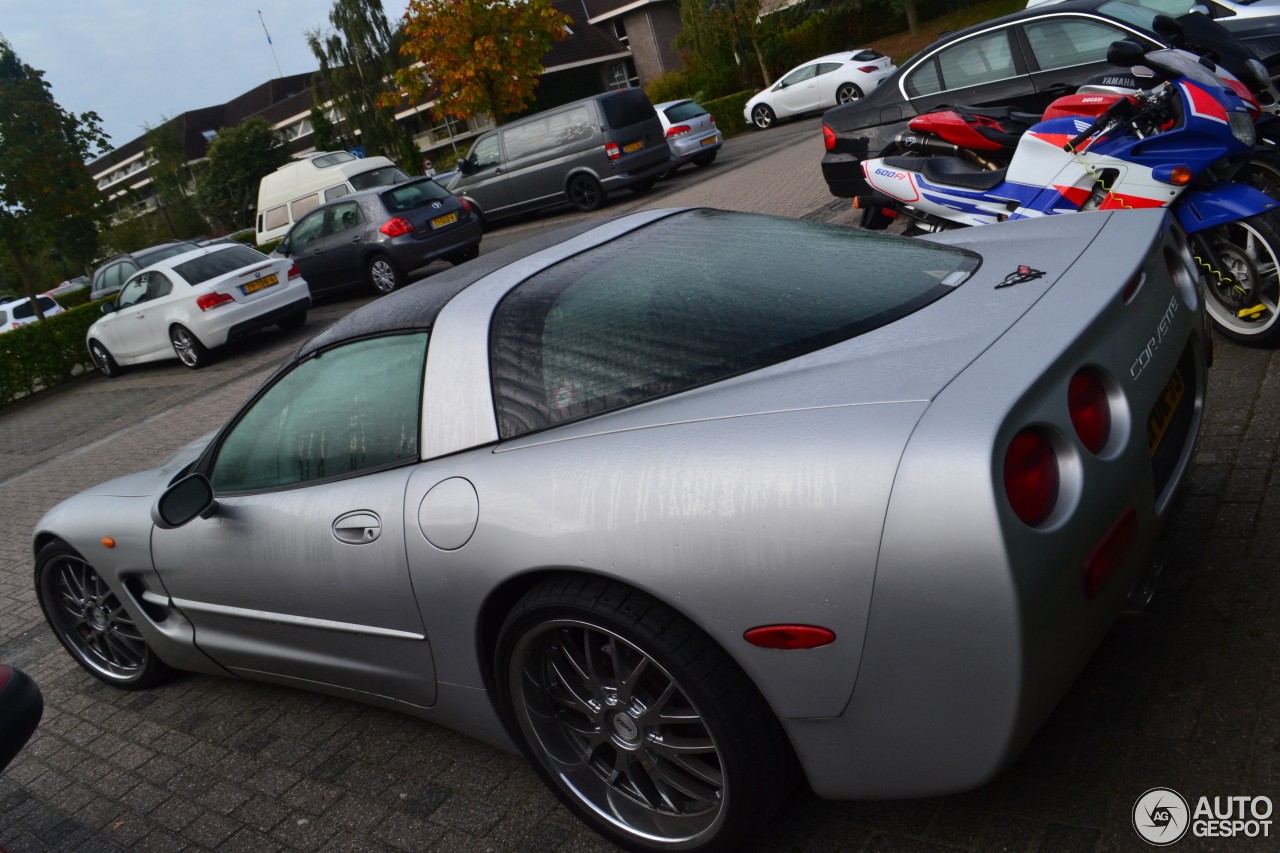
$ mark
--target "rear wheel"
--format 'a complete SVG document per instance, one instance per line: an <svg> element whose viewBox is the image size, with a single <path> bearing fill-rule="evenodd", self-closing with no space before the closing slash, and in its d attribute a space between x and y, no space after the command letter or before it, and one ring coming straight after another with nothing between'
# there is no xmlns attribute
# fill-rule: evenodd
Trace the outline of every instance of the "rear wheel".
<svg viewBox="0 0 1280 853"><path fill-rule="evenodd" d="M776 117L772 109L767 104L758 104L753 108L751 113L752 123L759 129L767 129L775 123Z"/></svg>
<svg viewBox="0 0 1280 853"><path fill-rule="evenodd" d="M111 685L126 689L143 689L153 686L168 674L169 669L149 647L132 618L94 568L63 541L55 541L42 548L37 556L35 574L36 589L42 610L55 634L75 660L95 677Z"/></svg>
<svg viewBox="0 0 1280 853"><path fill-rule="evenodd" d="M846 104L860 99L864 96L862 90L854 84L850 83L846 83L841 85L837 90L836 95L836 104L841 105Z"/></svg>
<svg viewBox="0 0 1280 853"><path fill-rule="evenodd" d="M1199 257L1207 311L1218 331L1228 339L1251 347L1280 347L1280 233L1270 215L1263 214L1215 228L1207 235L1221 268L1211 259Z"/></svg>
<svg viewBox="0 0 1280 853"><path fill-rule="evenodd" d="M171 344L179 360L187 367L193 369L199 369L208 365L212 360L211 352L203 345L195 335L183 326L178 325L171 328L170 333Z"/></svg>
<svg viewBox="0 0 1280 853"><path fill-rule="evenodd" d="M605 194L600 184L593 176L586 174L578 174L571 179L567 188L568 197L571 203L581 211L593 211L598 209L604 204Z"/></svg>
<svg viewBox="0 0 1280 853"><path fill-rule="evenodd" d="M88 346L90 354L95 366L105 376L111 378L118 377L124 371L116 362L104 345L95 339L90 341Z"/></svg>
<svg viewBox="0 0 1280 853"><path fill-rule="evenodd" d="M770 821L787 796L796 777L795 764L780 725L754 686L721 648L696 626L660 602L625 586L602 579L567 576L548 580L525 596L508 617L499 636L495 668L499 700L510 731L543 779L572 812L607 839L632 851L740 851Z"/></svg>
<svg viewBox="0 0 1280 853"><path fill-rule="evenodd" d="M404 273L396 263L385 255L378 254L370 258L366 266L366 283L379 294L386 295L403 286L405 279Z"/></svg>

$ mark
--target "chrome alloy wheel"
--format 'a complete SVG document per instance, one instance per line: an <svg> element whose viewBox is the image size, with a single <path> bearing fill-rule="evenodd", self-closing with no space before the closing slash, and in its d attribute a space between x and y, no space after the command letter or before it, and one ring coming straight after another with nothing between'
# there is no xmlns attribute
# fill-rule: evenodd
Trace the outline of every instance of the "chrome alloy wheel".
<svg viewBox="0 0 1280 853"><path fill-rule="evenodd" d="M697 846L717 833L726 817L727 795L720 752L704 720L679 683L649 655L605 628L577 620L558 620L540 624L520 638L510 659L509 682L516 718L529 744L538 752L546 769L572 797L624 833L675 850Z"/></svg>
<svg viewBox="0 0 1280 853"><path fill-rule="evenodd" d="M752 110L752 119L757 128L762 129L767 129L774 123L774 113L767 105L759 104Z"/></svg>
<svg viewBox="0 0 1280 853"><path fill-rule="evenodd" d="M176 354L183 364L189 367L195 367L199 361L199 355L197 349L198 343L190 331L177 326L171 333L171 341Z"/></svg>
<svg viewBox="0 0 1280 853"><path fill-rule="evenodd" d="M1223 327L1242 335L1254 336L1268 331L1280 318L1277 304L1280 299L1280 262L1275 249L1253 226L1243 220L1228 224L1229 239L1214 239L1215 246L1229 276L1235 280L1229 284L1216 282L1211 274L1206 277L1213 292L1206 302L1206 309L1215 321ZM1261 309L1250 313L1248 309L1256 307Z"/></svg>
<svg viewBox="0 0 1280 853"><path fill-rule="evenodd" d="M112 591L89 564L75 557L62 556L43 574L44 598L56 629L83 664L111 681L127 681L139 677L148 661L149 650L135 623Z"/></svg>
<svg viewBox="0 0 1280 853"><path fill-rule="evenodd" d="M396 272L389 261L384 258L376 258L370 265L369 269L371 279L375 289L381 294L389 294L397 288L397 279Z"/></svg>

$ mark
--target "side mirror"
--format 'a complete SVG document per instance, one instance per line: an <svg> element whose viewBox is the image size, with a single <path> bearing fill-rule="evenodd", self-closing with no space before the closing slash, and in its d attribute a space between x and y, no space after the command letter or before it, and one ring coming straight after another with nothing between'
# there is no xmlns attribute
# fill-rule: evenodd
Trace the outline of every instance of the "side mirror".
<svg viewBox="0 0 1280 853"><path fill-rule="evenodd" d="M456 167L459 173L463 175L471 175L473 170L470 160L466 158L457 160Z"/></svg>
<svg viewBox="0 0 1280 853"><path fill-rule="evenodd" d="M1181 44L1184 33L1184 28L1177 20L1168 15L1160 14L1153 19L1152 26L1156 33L1160 35L1176 46Z"/></svg>
<svg viewBox="0 0 1280 853"><path fill-rule="evenodd" d="M1106 58L1109 63L1118 67L1130 68L1144 61L1145 57L1145 50L1141 45L1129 40L1119 40L1111 44L1108 50Z"/></svg>
<svg viewBox="0 0 1280 853"><path fill-rule="evenodd" d="M287 239L281 242L276 248L276 252L285 257L289 257L291 249Z"/></svg>
<svg viewBox="0 0 1280 853"><path fill-rule="evenodd" d="M114 301L103 304L101 308L101 312L105 315L112 313L116 311L116 306Z"/></svg>
<svg viewBox="0 0 1280 853"><path fill-rule="evenodd" d="M208 518L216 511L217 506L212 485L205 475L196 473L183 478L170 486L160 495L152 509L152 521L162 529L172 529L180 527L199 517Z"/></svg>

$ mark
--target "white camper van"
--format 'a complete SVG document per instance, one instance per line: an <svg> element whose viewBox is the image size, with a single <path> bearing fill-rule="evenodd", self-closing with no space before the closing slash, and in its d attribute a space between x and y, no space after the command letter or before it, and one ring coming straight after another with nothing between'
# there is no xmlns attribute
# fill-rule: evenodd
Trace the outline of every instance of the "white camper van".
<svg viewBox="0 0 1280 853"><path fill-rule="evenodd" d="M256 222L256 241L259 245L285 235L294 222L318 205L352 192L406 181L410 177L386 157L358 158L348 152L317 152L289 162L262 178L259 189Z"/></svg>

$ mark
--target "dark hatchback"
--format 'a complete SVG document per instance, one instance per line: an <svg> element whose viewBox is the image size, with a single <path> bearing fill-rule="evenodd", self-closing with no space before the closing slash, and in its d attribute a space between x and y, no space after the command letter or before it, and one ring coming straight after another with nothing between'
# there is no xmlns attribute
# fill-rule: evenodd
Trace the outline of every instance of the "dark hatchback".
<svg viewBox="0 0 1280 853"><path fill-rule="evenodd" d="M1117 70L1106 61L1107 49L1114 40L1131 39L1152 50L1168 46L1151 25L1156 16L1168 12L1154 6L1170 6L1171 0L1143 0L1144 6L1122 0L1073 0L1034 7L949 34L912 57L869 95L853 103L832 108L824 114L824 135L828 150L821 163L831 194L849 198L869 192L859 164L869 156L877 156L916 116L950 106L1005 107L1039 115L1055 99L1071 93L1094 76ZM1181 16L1189 36L1204 29L1196 21L1214 27L1202 15ZM1222 63L1234 71L1224 56Z"/></svg>
<svg viewBox="0 0 1280 853"><path fill-rule="evenodd" d="M196 244L188 241L172 241L128 254L119 255L111 258L94 272L91 287L90 301L96 301L119 291L127 280L137 272L152 264L189 251L195 251L200 247Z"/></svg>
<svg viewBox="0 0 1280 853"><path fill-rule="evenodd" d="M314 293L363 283L380 293L389 293L406 283L409 273L439 258L457 265L478 256L482 227L469 202L450 193L430 178L419 178L389 188L383 187L347 195L314 209L292 227L275 252L293 259Z"/></svg>

